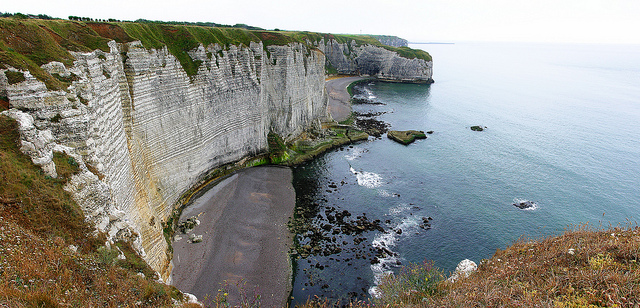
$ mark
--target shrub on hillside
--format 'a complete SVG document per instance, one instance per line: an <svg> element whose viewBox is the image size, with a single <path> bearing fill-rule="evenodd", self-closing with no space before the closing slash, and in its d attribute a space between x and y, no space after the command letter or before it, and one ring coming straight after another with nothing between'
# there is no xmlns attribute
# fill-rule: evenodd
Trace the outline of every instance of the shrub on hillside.
<svg viewBox="0 0 640 308"><path fill-rule="evenodd" d="M431 297L440 293L438 286L440 282L444 280L445 276L442 271L433 266L433 261L425 261L421 264L415 263L410 263L405 266L397 273L393 274L389 274L383 277L377 288L377 296L374 300L374 304L382 306L393 305L411 305L420 304L426 301Z"/></svg>

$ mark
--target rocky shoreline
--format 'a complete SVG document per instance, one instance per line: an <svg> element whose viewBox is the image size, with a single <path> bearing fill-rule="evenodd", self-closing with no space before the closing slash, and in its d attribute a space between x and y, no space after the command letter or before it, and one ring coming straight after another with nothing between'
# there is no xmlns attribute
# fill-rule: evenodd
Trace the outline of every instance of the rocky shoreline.
<svg viewBox="0 0 640 308"><path fill-rule="evenodd" d="M248 286L257 290L268 290L266 295L261 293L261 304L268 306L285 306L291 289L291 260L297 256L306 256L320 252L318 245L303 246L290 250L296 220L287 218L294 213L295 197L286 197L292 190L290 168L287 176L280 176L282 167L263 167L257 169L269 175L256 176L256 169L251 167L265 164L288 166L299 165L335 148L340 148L351 143L368 139L369 135L350 125L341 125L335 122L327 121L307 128L299 137L285 142L273 133L269 135L269 151L211 170L200 182L180 198L181 207L175 211L167 227L171 228L165 234L171 238L174 251L174 269L171 276L172 284L202 299L206 298L210 301L219 294L210 291L219 287L211 285L211 281L220 284L226 281L227 300L232 303L238 301ZM236 226L252 225L242 220L256 215L237 214L254 211L256 203L242 200L255 195L269 195L271 200L278 200L270 206L286 209L281 214L271 211L260 219L273 228L268 232L277 232L282 236L266 237L262 228L250 238L238 239L237 231L230 231ZM364 216L352 221L349 213L335 213L334 219L341 222L340 229L351 234L358 234L370 230L381 230L380 221L368 221ZM253 256L252 263L242 258L242 265L230 271L221 269L234 268L227 260L231 253L233 265L238 262L237 254L246 255L242 247L247 241L255 243L256 247L261 247L261 254ZM248 183L257 181L273 183L268 189L253 187ZM323 246L323 253L340 253L338 246ZM225 212L233 204L234 210L224 217L236 217L222 221L219 212ZM277 272L288 274L279 278L272 276L274 268L278 268ZM245 277L242 281L223 279L226 275L230 277ZM215 248L221 238L227 242L226 246ZM281 247L276 250L265 250L264 247ZM264 267L265 262L274 265ZM247 203L237 207L238 202ZM273 220L282 220L274 225ZM284 245L281 239L288 239ZM283 267L281 262L286 262L287 266Z"/></svg>
<svg viewBox="0 0 640 308"><path fill-rule="evenodd" d="M312 183L296 182L297 202L294 216L288 227L296 234L295 247L291 254L293 262L298 270L296 278L295 295L305 297L309 295L326 296L336 301L363 300L370 296L371 280L365 275L355 277L335 278L336 271L363 268L378 267L386 271L402 264L398 254L385 244L381 243L373 244L372 239L379 235L383 237L395 237L407 232L425 232L431 228L432 218L416 216L419 221L417 229L401 227L395 220L384 217L371 217L365 212L356 212L341 207L342 198L333 199L354 185L359 185L353 177L340 180L329 179L323 180L314 179ZM364 112L353 111L350 120L355 127L378 139L389 133L390 124L377 118L385 112L373 111ZM382 105L373 98L367 97L363 83L370 83L371 79L363 79L349 86L352 95L351 104ZM337 151L357 153L357 146L342 146L335 149ZM309 165L300 165L296 173L303 171ZM420 208L412 204L410 211L418 212ZM356 178L360 171L352 170ZM401 198L395 194L389 197ZM318 198L319 193L325 196Z"/></svg>
<svg viewBox="0 0 640 308"><path fill-rule="evenodd" d="M373 137L379 138L388 131L390 124L377 119L383 112L358 113L352 112L353 125L343 125L332 122L325 122L308 128L297 138L286 142L273 135L269 136L269 152L246 158L234 164L227 165L210 172L208 177L212 180L204 180L181 198L184 205L182 214L179 210L174 213L173 228L179 232L172 237L175 254L174 259L173 284L199 297L206 296L210 299L216 295L205 292L203 277L222 274L213 274L207 268L223 268L227 265L220 259L220 255L236 248L237 244L227 243L232 248L218 249L210 247L215 242L207 238L213 236L228 236L228 227L207 233L209 229L221 224L216 216L203 219L203 212L195 213L200 204L211 198L211 191L222 190L229 178L244 174L252 174L248 167L265 164L276 164L288 166L297 166L335 148L338 151L351 150L348 144ZM369 232L393 233L402 234L402 229L388 227L390 222L367 218L366 213L356 215L334 206L326 207L317 203L309 207L295 206L295 200L285 208L290 208L291 218L279 228L292 237L296 235L305 237L304 242L289 240L292 249L287 248L287 262L312 262L310 257L317 256L331 257L336 260L342 255L344 249L349 249L349 257L340 259L349 266L355 263L378 264L382 258L398 255L385 247L366 245L367 239L364 235ZM247 188L243 195L215 197L228 199L225 204L235 204L239 198L245 195L264 194L273 194L273 188L266 192L257 192ZM260 288L269 284L284 285L279 282L275 283L270 277L268 281L261 279L251 281L250 286ZM272 296L269 303L273 304L277 294L289 293L290 288L277 287L278 291L269 291ZM327 191L337 191L345 182L332 182L327 185ZM423 217L421 227L427 231L430 227L431 217ZM227 284L227 288L235 290L229 298L234 301L240 295L235 286ZM362 288L361 293L351 293L352 298L362 298L367 296L367 290ZM381 104L372 100L356 100L354 103L377 105ZM191 259L203 258L208 261L190 261L185 263L185 255L189 255ZM291 187L282 180L275 186L284 187ZM321 270L327 265L315 263L314 268ZM313 219L325 220L322 224L314 225ZM182 264L190 264L190 268L186 271ZM271 256L270 258L282 260L282 256ZM240 221L232 225L247 225ZM328 284L321 284L322 289L328 288ZM263 219L271 220L275 217L269 216ZM194 264L199 268L194 274ZM314 286L314 281L309 281L310 287ZM358 94L357 85L353 90ZM291 281L290 273L286 280ZM210 263L210 267L201 262ZM249 277L252 273L244 273ZM261 242L260 247L266 244Z"/></svg>
<svg viewBox="0 0 640 308"><path fill-rule="evenodd" d="M380 120L377 118L387 112L368 112L364 113L353 111L352 114L354 126L374 137L379 138L388 131L391 126L389 123ZM362 84L372 81L368 79L357 81L349 87L352 93L350 100L353 105L385 105L382 103L374 100L368 97L362 86Z"/></svg>
<svg viewBox="0 0 640 308"><path fill-rule="evenodd" d="M296 167L294 173L297 180L295 184L297 202L294 217L288 225L295 235L295 249L292 253L293 262L298 270L294 287L296 299L314 295L331 298L332 301L366 300L371 295L372 279L369 275L377 275L371 268L376 267L386 272L403 264L397 252L393 251L393 245L376 239L385 239L397 238L408 234L428 232L433 222L433 218L426 216L417 216L423 208L411 203L407 211L417 219L417 225L411 226L400 223L397 219L391 216L373 216L364 209L361 211L345 206L344 197L359 186L357 175L360 171L355 171L354 177L347 177L342 180L328 178L300 177L307 168L313 169L317 167L312 163ZM335 152L357 153L358 147L345 147ZM358 275L341 277L342 271ZM388 198L401 198L400 194L390 194Z"/></svg>

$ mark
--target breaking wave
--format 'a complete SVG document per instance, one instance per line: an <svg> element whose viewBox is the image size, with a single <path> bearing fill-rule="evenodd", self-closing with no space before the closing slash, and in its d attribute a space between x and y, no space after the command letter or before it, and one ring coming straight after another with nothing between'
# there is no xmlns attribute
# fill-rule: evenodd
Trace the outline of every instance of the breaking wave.
<svg viewBox="0 0 640 308"><path fill-rule="evenodd" d="M394 227L387 231L376 235L372 242L372 246L377 249L385 251L386 255L377 259L378 263L370 265L370 267L374 275L374 285L368 290L369 294L375 297L379 296L377 285L379 284L384 276L393 272L392 269L401 266L400 258L397 253L392 250L399 238L405 236L416 233L419 227L419 221L417 217L411 216L403 217ZM409 205L403 203L395 207L389 209L389 216L399 217L411 209Z"/></svg>
<svg viewBox="0 0 640 308"><path fill-rule="evenodd" d="M382 185L382 177L378 174L370 172L362 171L357 171L352 167L350 167L350 171L355 175L356 175L358 185L363 186L369 188L374 188L378 187Z"/></svg>
<svg viewBox="0 0 640 308"><path fill-rule="evenodd" d="M362 91L361 94L354 95L354 98L360 99L373 100L377 98L370 89L364 88L362 88L361 91Z"/></svg>
<svg viewBox="0 0 640 308"><path fill-rule="evenodd" d="M352 161L362 156L362 154L368 152L368 150L363 148L358 147L354 147L349 153L350 154L345 155L345 158L350 161Z"/></svg>
<svg viewBox="0 0 640 308"><path fill-rule="evenodd" d="M380 197L385 197L383 198L392 197L398 197L401 196L395 193L391 193L388 191L384 189L378 189L378 193Z"/></svg>

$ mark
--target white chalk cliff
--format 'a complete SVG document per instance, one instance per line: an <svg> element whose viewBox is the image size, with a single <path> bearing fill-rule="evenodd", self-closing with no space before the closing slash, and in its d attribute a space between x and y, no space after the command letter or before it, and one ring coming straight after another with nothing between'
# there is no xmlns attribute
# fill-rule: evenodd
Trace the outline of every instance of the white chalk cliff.
<svg viewBox="0 0 640 308"><path fill-rule="evenodd" d="M428 82L432 82L432 61L427 61L417 58L409 59L401 56L395 52L379 47L371 45L357 45L355 41L351 41L351 43L339 43L335 40L329 40L325 42L323 38L317 46L325 53L328 62L341 74L346 74L367 75L376 77L383 80L401 82L416 82L421 83Z"/></svg>
<svg viewBox="0 0 640 308"><path fill-rule="evenodd" d="M166 279L172 270L162 225L170 216L180 196L197 182L208 170L267 151L267 133L273 132L285 138L296 136L306 127L327 116L327 96L324 89L325 61L340 46L322 42L316 50L295 42L285 46L264 46L260 43L251 43L249 47L230 46L224 49L217 45L201 46L190 52L191 59L202 61L196 75L188 76L178 61L167 49L146 49L138 42L118 44L111 40L109 52L72 53L76 60L70 69L56 62L43 65L44 70L64 76L72 73L79 77L66 91L52 91L28 72L23 72L27 80L11 85L0 69L0 90L6 93L12 108L3 113L18 120L21 137L21 149L50 176L56 176L53 152L65 152L76 159L82 171L73 177L64 188L69 191L98 231L105 232L110 240L129 240L154 270ZM359 57L344 57L344 67L374 67L375 75L403 80L427 80L431 78L431 64L422 60L400 58L379 47L361 46L356 48Z"/></svg>

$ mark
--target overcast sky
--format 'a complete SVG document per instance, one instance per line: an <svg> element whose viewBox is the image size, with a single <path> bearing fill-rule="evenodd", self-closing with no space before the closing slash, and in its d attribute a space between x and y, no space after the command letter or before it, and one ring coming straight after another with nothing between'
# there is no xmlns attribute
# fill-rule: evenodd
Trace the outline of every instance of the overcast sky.
<svg viewBox="0 0 640 308"><path fill-rule="evenodd" d="M70 15L104 19L111 18L126 20L144 19L175 21L207 21L225 24L242 23L267 29L303 30L332 33L352 33L397 35L414 42L504 41L602 43L629 43L640 44L640 0L419 0L326 0L322 1L252 0L110 0L102 1L80 0L7 0L0 8L2 12L41 14L64 18Z"/></svg>

